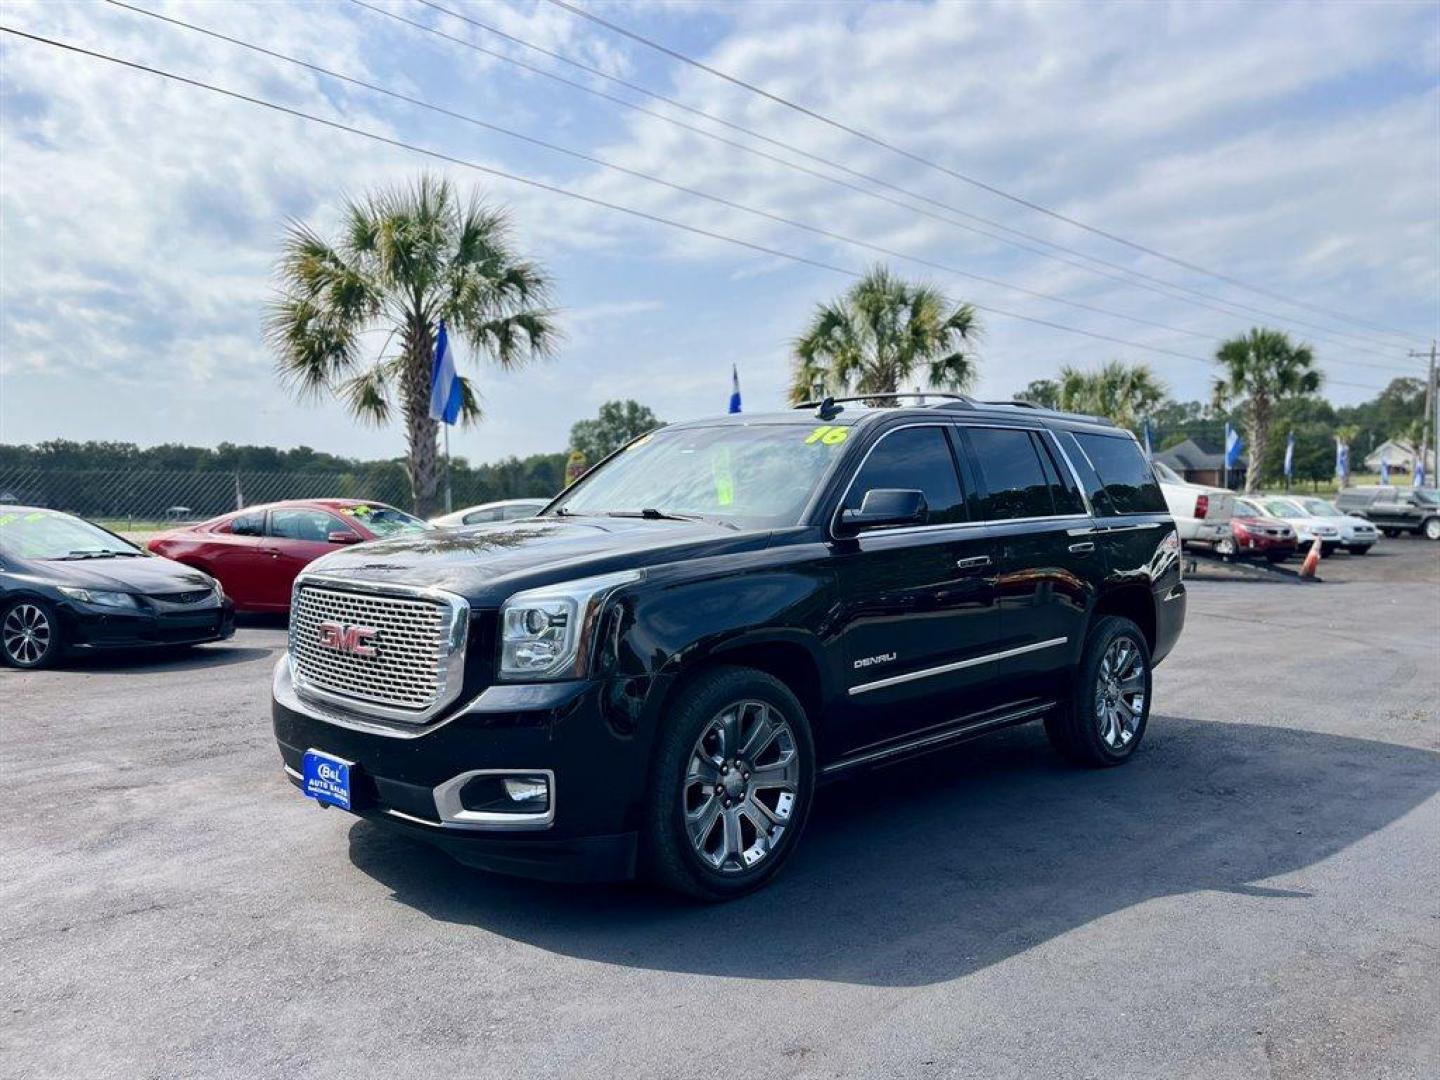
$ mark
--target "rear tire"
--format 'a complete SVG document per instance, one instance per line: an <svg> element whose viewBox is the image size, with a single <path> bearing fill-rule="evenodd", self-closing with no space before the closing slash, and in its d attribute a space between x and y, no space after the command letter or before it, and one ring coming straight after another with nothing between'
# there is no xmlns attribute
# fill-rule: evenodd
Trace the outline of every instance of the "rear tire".
<svg viewBox="0 0 1440 1080"><path fill-rule="evenodd" d="M1215 542L1214 548L1215 554L1223 560L1229 560L1235 558L1237 554L1237 547L1233 537L1223 537Z"/></svg>
<svg viewBox="0 0 1440 1080"><path fill-rule="evenodd" d="M1440 541L1440 517L1430 517L1423 522L1420 531L1424 537L1432 541Z"/></svg>
<svg viewBox="0 0 1440 1080"><path fill-rule="evenodd" d="M45 602L38 599L22 597L0 605L0 659L7 666L24 670L38 670L51 666L63 652L63 645L59 620L53 608Z"/></svg>
<svg viewBox="0 0 1440 1080"><path fill-rule="evenodd" d="M1393 538L1397 537L1402 534L1400 529L1385 528L1381 530L1386 537Z"/></svg>
<svg viewBox="0 0 1440 1080"><path fill-rule="evenodd" d="M1144 635L1134 622L1119 616L1104 616L1093 625L1076 675L1070 699L1044 721L1046 732L1056 750L1075 763L1091 767L1107 767L1125 763L1140 745L1147 727L1151 696L1151 656Z"/></svg>
<svg viewBox="0 0 1440 1080"><path fill-rule="evenodd" d="M1322 558L1329 558L1334 555L1339 545L1332 543L1328 544L1322 543L1321 548L1321 552Z"/></svg>
<svg viewBox="0 0 1440 1080"><path fill-rule="evenodd" d="M786 685L768 674L753 668L724 666L705 671L683 688L660 729L641 837L642 869L658 885L710 903L737 898L764 886L790 858L800 839L812 802L816 770L812 736L804 709Z"/></svg>

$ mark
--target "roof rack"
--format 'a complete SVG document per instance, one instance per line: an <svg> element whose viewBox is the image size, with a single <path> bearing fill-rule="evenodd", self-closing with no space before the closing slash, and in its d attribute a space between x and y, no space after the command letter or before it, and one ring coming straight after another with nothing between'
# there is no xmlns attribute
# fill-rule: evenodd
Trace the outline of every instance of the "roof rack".
<svg viewBox="0 0 1440 1080"><path fill-rule="evenodd" d="M916 399L923 405L928 397L945 399L934 407L959 408L975 408L974 400L964 395L946 392L918 392L887 392L838 397L827 396L822 399L803 402L793 407L797 409L815 408L817 416L822 419L831 419L843 410L843 403L864 402L879 400Z"/></svg>

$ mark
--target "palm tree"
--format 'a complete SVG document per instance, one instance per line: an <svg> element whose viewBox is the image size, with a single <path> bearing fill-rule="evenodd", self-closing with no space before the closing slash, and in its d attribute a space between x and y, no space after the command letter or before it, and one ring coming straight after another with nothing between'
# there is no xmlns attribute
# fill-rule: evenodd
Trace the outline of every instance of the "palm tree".
<svg viewBox="0 0 1440 1080"><path fill-rule="evenodd" d="M836 301L819 306L803 334L793 342L794 367L790 397L794 404L816 397L852 392L860 395L892 393L921 375L933 389L966 390L977 376L973 347L979 331L975 310L968 304L952 304L937 288L896 278L884 267L875 267Z"/></svg>
<svg viewBox="0 0 1440 1080"><path fill-rule="evenodd" d="M1084 371L1067 366L1060 369L1058 407L1063 410L1103 416L1132 431L1137 430L1140 424L1167 396L1167 388L1147 364L1130 365L1116 359L1093 371Z"/></svg>
<svg viewBox="0 0 1440 1080"><path fill-rule="evenodd" d="M332 392L362 421L382 426L391 420L397 399L407 436L407 462L415 512L425 514L434 508L438 481L437 422L430 415L431 364L437 324L444 319L452 347L487 357L506 370L550 354L558 333L548 302L551 282L541 267L516 255L506 213L486 206L476 192L463 202L446 180L423 174L415 183L346 202L337 239L332 243L301 222L289 226L277 270L277 295L270 305L265 331L283 377L301 396L318 397ZM473 381L461 376L462 423L479 420L481 411ZM364 334L387 333L374 356L363 345Z"/></svg>
<svg viewBox="0 0 1440 1080"><path fill-rule="evenodd" d="M1313 353L1308 346L1293 344L1286 332L1254 327L1248 334L1225 341L1217 350L1216 361L1225 374L1214 382L1214 399L1217 409L1243 400L1246 404L1246 426L1248 438L1248 463L1245 485L1246 494L1253 493L1260 484L1262 463L1275 408L1279 401L1316 392L1322 384L1322 374L1315 368Z"/></svg>

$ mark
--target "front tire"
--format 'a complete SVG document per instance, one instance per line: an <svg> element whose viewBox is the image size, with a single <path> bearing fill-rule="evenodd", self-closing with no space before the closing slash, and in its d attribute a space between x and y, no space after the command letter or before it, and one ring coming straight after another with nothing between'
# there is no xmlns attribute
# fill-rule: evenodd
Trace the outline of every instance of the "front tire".
<svg viewBox="0 0 1440 1080"><path fill-rule="evenodd" d="M1091 767L1107 767L1125 763L1140 745L1146 729L1151 699L1151 655L1146 639L1134 621L1116 616L1105 616L1093 625L1077 672L1069 702L1047 718L1044 726L1052 744L1062 755L1079 764Z"/></svg>
<svg viewBox="0 0 1440 1080"><path fill-rule="evenodd" d="M1351 555L1365 555L1370 549L1371 545L1358 545L1356 546L1352 546L1347 549Z"/></svg>
<svg viewBox="0 0 1440 1080"><path fill-rule="evenodd" d="M689 896L712 902L733 899L762 887L778 872L797 846L813 799L815 768L813 742L805 711L793 693L779 680L757 669L726 666L705 671L681 691L659 735L641 839L644 871L658 884Z"/></svg>
<svg viewBox="0 0 1440 1080"><path fill-rule="evenodd" d="M1430 517L1425 520L1422 525L1420 530L1426 539L1433 541L1440 541L1440 517Z"/></svg>
<svg viewBox="0 0 1440 1080"><path fill-rule="evenodd" d="M8 666L25 670L38 670L50 666L61 654L63 646L59 621L53 608L39 599L21 598L0 606L0 659Z"/></svg>
<svg viewBox="0 0 1440 1080"><path fill-rule="evenodd" d="M1229 560L1235 558L1237 554L1237 547L1233 537L1224 537L1216 541L1214 548L1215 553L1223 560Z"/></svg>

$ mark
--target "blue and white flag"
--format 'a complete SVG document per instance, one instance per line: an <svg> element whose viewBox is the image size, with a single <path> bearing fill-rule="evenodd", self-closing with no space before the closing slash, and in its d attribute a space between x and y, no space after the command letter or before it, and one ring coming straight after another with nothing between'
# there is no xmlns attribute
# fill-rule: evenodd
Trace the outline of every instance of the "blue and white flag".
<svg viewBox="0 0 1440 1080"><path fill-rule="evenodd" d="M1227 468L1234 468L1238 462L1243 444L1243 440L1238 431L1227 422L1225 426L1225 449L1224 460Z"/></svg>
<svg viewBox="0 0 1440 1080"><path fill-rule="evenodd" d="M431 418L452 425L458 420L462 407L462 389L448 342L447 332L443 319L439 324L432 366L432 377L429 414Z"/></svg>
<svg viewBox="0 0 1440 1080"><path fill-rule="evenodd" d="M737 414L742 412L740 384L738 378L738 367L732 363L732 389L729 401L728 413Z"/></svg>
<svg viewBox="0 0 1440 1080"><path fill-rule="evenodd" d="M1415 465L1413 476L1413 487L1424 487L1426 480L1426 466L1427 448L1421 446Z"/></svg>
<svg viewBox="0 0 1440 1080"><path fill-rule="evenodd" d="M1336 445L1336 475L1343 480L1348 477L1348 445L1337 436L1335 439Z"/></svg>
<svg viewBox="0 0 1440 1080"><path fill-rule="evenodd" d="M1283 475L1289 481L1293 476L1293 470L1295 443L1295 435L1292 430L1288 436L1287 444L1284 459Z"/></svg>
<svg viewBox="0 0 1440 1080"><path fill-rule="evenodd" d="M1152 456L1152 437L1151 426L1148 418L1144 423L1143 429L1144 443L1144 447L1147 458Z"/></svg>
<svg viewBox="0 0 1440 1080"><path fill-rule="evenodd" d="M1380 484L1388 486L1390 483L1390 473L1388 461L1388 455L1382 454L1380 465Z"/></svg>

